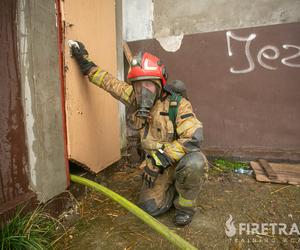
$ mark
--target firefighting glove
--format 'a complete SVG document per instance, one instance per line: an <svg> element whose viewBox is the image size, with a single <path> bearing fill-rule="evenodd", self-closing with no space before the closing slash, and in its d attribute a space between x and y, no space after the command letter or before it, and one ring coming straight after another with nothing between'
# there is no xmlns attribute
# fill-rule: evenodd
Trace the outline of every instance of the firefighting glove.
<svg viewBox="0 0 300 250"><path fill-rule="evenodd" d="M83 75L88 75L88 74L91 69L91 68L96 67L96 64L89 59L88 56L88 52L85 48L84 44L78 41L71 41L70 39L69 44L69 45L71 49L71 53L77 62L81 71Z"/></svg>
<svg viewBox="0 0 300 250"><path fill-rule="evenodd" d="M156 166L150 167L147 164L144 169L144 171L142 175L143 182L148 186L146 187L153 188L156 180L159 174L160 170Z"/></svg>
<svg viewBox="0 0 300 250"><path fill-rule="evenodd" d="M157 150L156 150L151 153L152 163L160 169L160 173L163 173L163 171L173 164L172 160L169 158L163 150L162 148Z"/></svg>

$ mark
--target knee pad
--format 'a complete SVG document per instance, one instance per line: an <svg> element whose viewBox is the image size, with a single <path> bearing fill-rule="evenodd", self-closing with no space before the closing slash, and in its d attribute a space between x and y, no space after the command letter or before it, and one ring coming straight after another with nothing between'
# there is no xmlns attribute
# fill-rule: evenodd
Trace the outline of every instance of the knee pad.
<svg viewBox="0 0 300 250"><path fill-rule="evenodd" d="M170 209L173 203L173 202L175 195L175 188L172 184L168 189L166 193L166 194L165 198L163 202L159 207L156 203L154 198L147 200L139 204L139 207L149 214L154 217L156 217L164 213Z"/></svg>
<svg viewBox="0 0 300 250"><path fill-rule="evenodd" d="M184 184L182 183L188 182L192 183L198 180L203 176L204 176L206 161L205 157L199 152L194 152L184 156L177 165L176 170L176 179L179 183Z"/></svg>

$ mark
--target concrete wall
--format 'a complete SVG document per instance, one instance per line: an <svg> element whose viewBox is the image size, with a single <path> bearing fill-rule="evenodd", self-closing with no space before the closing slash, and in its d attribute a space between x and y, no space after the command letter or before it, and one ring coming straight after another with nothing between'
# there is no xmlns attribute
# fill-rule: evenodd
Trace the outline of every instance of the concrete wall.
<svg viewBox="0 0 300 250"><path fill-rule="evenodd" d="M18 0L18 7L19 45L19 55L24 106L29 164L30 187L36 192L40 201L46 201L65 190L67 186L66 168L65 164L63 130L61 100L59 70L59 64L55 4L54 0Z"/></svg>
<svg viewBox="0 0 300 250"><path fill-rule="evenodd" d="M122 0L123 10L123 32L124 40L131 41L152 38L153 36L153 30L152 26L153 18L153 0L142 0L144 1L136 0Z"/></svg>
<svg viewBox="0 0 300 250"><path fill-rule="evenodd" d="M124 80L124 65L123 44L123 10L122 1L117 1L115 2L116 10L116 16L115 14L116 22L116 41L117 61L117 78L123 80ZM125 105L120 102L119 103L120 127L121 143L121 148L122 152L124 152L127 145L126 134L126 116Z"/></svg>
<svg viewBox="0 0 300 250"><path fill-rule="evenodd" d="M284 23L296 22L300 22L300 0L253 0L249 1L241 0L180 0L175 1L171 0L163 0L165 1L154 0L154 21L153 23L154 37L160 37L184 34L190 34L231 29L251 27L261 26Z"/></svg>
<svg viewBox="0 0 300 250"><path fill-rule="evenodd" d="M181 79L186 83L195 112L204 125L205 142L203 148L208 154L216 156L233 156L250 159L261 157L277 160L300 160L299 128L300 116L299 109L300 91L298 82L300 59L299 53L300 47L300 0L290 0L282 1L278 0L250 1L235 0L223 1L207 0L163 1L155 0L149 9L138 10L130 1L123 7L133 12L135 8L135 15L127 15L128 20L124 24L144 22L151 23L152 27L144 26L151 38L147 37L134 26L125 27L126 37L132 39L129 44L136 54L140 50L151 52L161 58L167 66L170 80Z"/></svg>
<svg viewBox="0 0 300 250"><path fill-rule="evenodd" d="M171 51L178 47L184 34L191 34L232 29L261 26L284 23L300 22L300 0L255 0L251 1L237 0L179 0L175 1L171 0L166 0L162 1L156 0L147 0L143 1L135 0L123 0L123 24L124 39L128 41L145 40L143 39L157 38L160 43L166 49ZM170 40L162 39L168 37Z"/></svg>

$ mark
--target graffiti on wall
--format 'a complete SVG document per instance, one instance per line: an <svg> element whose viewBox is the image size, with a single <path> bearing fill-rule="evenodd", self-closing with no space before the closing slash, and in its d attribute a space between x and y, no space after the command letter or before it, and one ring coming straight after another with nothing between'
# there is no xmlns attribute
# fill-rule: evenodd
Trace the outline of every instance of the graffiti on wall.
<svg viewBox="0 0 300 250"><path fill-rule="evenodd" d="M284 44L279 48L273 45L266 45L261 48L258 52L256 56L257 61L260 66L268 70L276 70L277 68L271 65L266 61L271 60L279 60L284 65L289 67L298 68L300 67L300 63L295 63L295 59L299 57L300 59L300 46L295 45L291 44ZM234 40L240 42L245 42L244 52L245 54L245 59L248 64L247 68L238 69L234 67L235 66L230 67L230 72L234 74L239 74L248 73L254 70L256 66L256 62L254 61L254 57L251 53L250 48L251 45L255 40L257 36L254 32L248 36L240 36L236 34L231 31L226 31L226 37L228 53L230 57L234 55L232 47L231 40ZM280 59L280 48L285 50L291 51L289 56L283 57Z"/></svg>

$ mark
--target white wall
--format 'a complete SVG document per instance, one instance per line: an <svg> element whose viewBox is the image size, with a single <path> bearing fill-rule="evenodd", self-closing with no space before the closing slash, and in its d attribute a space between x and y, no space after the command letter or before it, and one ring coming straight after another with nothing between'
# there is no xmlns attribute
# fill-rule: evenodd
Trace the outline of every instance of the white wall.
<svg viewBox="0 0 300 250"><path fill-rule="evenodd" d="M152 0L123 0L123 30L124 40L129 41L148 39L153 37L152 20L153 22L153 4Z"/></svg>

